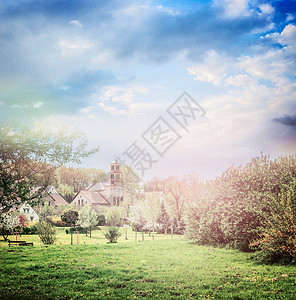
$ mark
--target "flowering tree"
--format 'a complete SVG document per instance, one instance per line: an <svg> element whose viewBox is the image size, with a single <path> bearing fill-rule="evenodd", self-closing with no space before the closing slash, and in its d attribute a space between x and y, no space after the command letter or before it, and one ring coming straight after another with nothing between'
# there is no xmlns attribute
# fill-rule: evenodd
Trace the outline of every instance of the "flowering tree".
<svg viewBox="0 0 296 300"><path fill-rule="evenodd" d="M21 223L18 217L11 214L2 214L0 218L0 231L5 241L7 240L9 234L13 233L16 227L21 226Z"/></svg>
<svg viewBox="0 0 296 300"><path fill-rule="evenodd" d="M79 211L79 221L78 221L81 227L86 228L86 236L87 234L87 230L89 227L90 236L91 238L91 229L92 227L97 225L98 223L98 217L96 212L95 211L91 206L88 205L84 207Z"/></svg>

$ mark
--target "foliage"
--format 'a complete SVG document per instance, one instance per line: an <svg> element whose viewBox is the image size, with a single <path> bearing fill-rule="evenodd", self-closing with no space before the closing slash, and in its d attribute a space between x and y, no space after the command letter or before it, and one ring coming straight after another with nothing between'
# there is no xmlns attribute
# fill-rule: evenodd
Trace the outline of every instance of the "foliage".
<svg viewBox="0 0 296 300"><path fill-rule="evenodd" d="M115 207L113 207L108 208L108 209L105 216L106 218L106 223L110 226L121 226L123 220L124 214L124 210L120 207L113 206Z"/></svg>
<svg viewBox="0 0 296 300"><path fill-rule="evenodd" d="M94 181L101 182L107 181L108 179L106 172L100 169L92 168L81 168L67 167L63 166L56 170L56 183L58 192L67 200L67 202L71 201L76 193L80 190L86 188L90 183Z"/></svg>
<svg viewBox="0 0 296 300"><path fill-rule="evenodd" d="M36 224L36 231L42 242L46 245L50 245L55 243L56 239L56 229L50 222L44 221L40 221L40 222Z"/></svg>
<svg viewBox="0 0 296 300"><path fill-rule="evenodd" d="M97 225L98 221L97 218L98 218L97 214L93 208L90 206L88 205L84 207L79 211L79 223L82 228L86 228L86 235L88 227L90 231L90 238L91 236L91 228Z"/></svg>
<svg viewBox="0 0 296 300"><path fill-rule="evenodd" d="M143 215L143 208L140 202L139 202L135 204L130 208L130 210L129 223L130 223L134 231L141 231L143 230L145 225L147 222Z"/></svg>
<svg viewBox="0 0 296 300"><path fill-rule="evenodd" d="M202 193L190 207L187 211L186 222L186 236L190 239L197 243L207 245L228 245L246 251L250 250L249 245L251 241L257 240L262 233L262 229L266 226L265 216L271 215L270 199L277 197L283 185L287 184L294 178L296 178L296 156L285 156L272 160L268 156L261 154L261 156L252 159L249 163L244 166L232 167L227 170L220 176L213 180L206 183L206 191ZM275 213L279 216L279 212Z"/></svg>
<svg viewBox="0 0 296 300"><path fill-rule="evenodd" d="M189 197L186 179L182 180L176 177L169 177L164 183L163 181L162 190L165 196L165 200L169 208L168 212L171 220L177 220L176 231L182 234L184 231L184 222L185 212L190 199Z"/></svg>
<svg viewBox="0 0 296 300"><path fill-rule="evenodd" d="M71 227L74 226L74 228L79 218L79 214L78 211L72 208L67 210L61 215L61 220L66 223L70 225Z"/></svg>
<svg viewBox="0 0 296 300"><path fill-rule="evenodd" d="M36 205L45 189L53 180L55 170L63 164L70 163L80 163L80 159L89 156L98 151L98 147L89 151L85 149L87 145L85 138L78 132L71 132L64 130L59 131L47 130L41 128L25 129L27 128L15 129L3 124L0 128L0 212L6 212L26 201L32 206Z"/></svg>
<svg viewBox="0 0 296 300"><path fill-rule="evenodd" d="M133 168L127 165L121 164L120 169L121 167L122 179L122 183L125 189L125 194L126 192L125 198L128 198L130 203L133 204L135 201L137 193L141 192L140 191L140 188L141 178Z"/></svg>
<svg viewBox="0 0 296 300"><path fill-rule="evenodd" d="M43 220L47 220L55 214L55 210L54 206L50 205L49 201L42 204L44 205L40 205L38 211L39 218Z"/></svg>
<svg viewBox="0 0 296 300"><path fill-rule="evenodd" d="M18 216L14 216L14 215L10 213L11 214L2 214L0 217L0 232L2 235L5 241L7 240L9 234L13 233L16 228L21 226L20 220L19 220Z"/></svg>
<svg viewBox="0 0 296 300"><path fill-rule="evenodd" d="M166 210L164 203L162 201L160 209L160 213L157 219L157 223L159 224L159 229L157 230L161 233L163 233L167 234L169 228L171 223L170 220L169 216Z"/></svg>
<svg viewBox="0 0 296 300"><path fill-rule="evenodd" d="M22 214L21 214L16 218L18 218L20 225L21 228L25 228L23 227L27 226L28 222L28 220L26 216Z"/></svg>
<svg viewBox="0 0 296 300"><path fill-rule="evenodd" d="M101 214L98 214L97 217L97 226L104 226L106 224L106 220L105 215Z"/></svg>
<svg viewBox="0 0 296 300"><path fill-rule="evenodd" d="M23 234L30 235L28 234L34 235L32 234L37 234L37 229L36 225L30 225L32 226L27 226L23 228Z"/></svg>
<svg viewBox="0 0 296 300"><path fill-rule="evenodd" d="M116 243L118 238L122 235L121 234L119 231L119 228L114 226L110 226L112 227L108 227L106 231L105 230L104 234L107 240L109 240L110 243Z"/></svg>
<svg viewBox="0 0 296 300"><path fill-rule="evenodd" d="M261 238L251 243L251 246L260 249L256 254L257 259L266 263L273 263L281 261L286 263L291 262L296 262L296 178L294 178L289 185L284 185L281 192L278 197L270 197L269 206L270 212L264 214L264 226L262 230Z"/></svg>

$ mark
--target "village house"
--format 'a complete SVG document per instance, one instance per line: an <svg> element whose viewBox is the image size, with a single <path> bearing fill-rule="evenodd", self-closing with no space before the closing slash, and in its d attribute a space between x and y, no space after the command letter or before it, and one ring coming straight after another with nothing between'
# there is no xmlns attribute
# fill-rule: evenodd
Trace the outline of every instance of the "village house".
<svg viewBox="0 0 296 300"><path fill-rule="evenodd" d="M95 209L101 206L119 206L123 201L124 193L124 189L122 181L122 177L121 166L119 162L115 159L114 161L110 163L110 167L109 178L108 182L100 182L98 183L94 181L91 185L84 190L80 190L76 195L70 204L73 204L80 208L86 205L91 205Z"/></svg>
<svg viewBox="0 0 296 300"><path fill-rule="evenodd" d="M18 210L19 210L20 214L24 215L30 223L31 222L40 220L38 215L32 207L26 202L22 204L21 204Z"/></svg>
<svg viewBox="0 0 296 300"><path fill-rule="evenodd" d="M41 199L41 205L44 206L46 202L47 204L48 202L49 206L52 206L56 208L61 205L66 205L67 203L63 197L58 193L54 187L50 185L45 190L45 194Z"/></svg>

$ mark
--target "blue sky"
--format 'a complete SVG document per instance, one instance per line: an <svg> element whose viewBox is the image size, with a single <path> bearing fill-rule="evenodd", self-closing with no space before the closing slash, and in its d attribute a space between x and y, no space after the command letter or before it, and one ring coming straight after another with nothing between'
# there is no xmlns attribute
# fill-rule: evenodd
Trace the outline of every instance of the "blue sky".
<svg viewBox="0 0 296 300"><path fill-rule="evenodd" d="M100 145L101 152L84 161L84 166L108 169L108 163L116 156L129 159L123 155L135 141L141 150L156 161L145 170L145 179L155 176L184 175L193 171L206 178L214 177L233 164L238 165L244 163L261 152L275 156L283 154L296 154L296 83L295 79L296 37L296 1L248 1L244 0L184 1L93 1L89 0L63 1L8 0L0 2L0 119L5 122L53 128L78 128L84 132L92 146ZM162 115L181 138L161 156L140 136ZM206 112L205 116L197 118L184 129L168 115L167 110L186 90Z"/></svg>

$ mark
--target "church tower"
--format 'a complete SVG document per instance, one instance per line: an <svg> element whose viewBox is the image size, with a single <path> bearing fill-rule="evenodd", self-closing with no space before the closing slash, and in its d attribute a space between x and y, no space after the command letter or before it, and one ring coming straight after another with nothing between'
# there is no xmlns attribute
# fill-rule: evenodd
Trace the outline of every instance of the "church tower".
<svg viewBox="0 0 296 300"><path fill-rule="evenodd" d="M111 171L109 173L109 180L111 184L114 184L118 186L118 185L122 185L122 174L120 168L120 163L115 159L114 161L110 163L111 167Z"/></svg>

